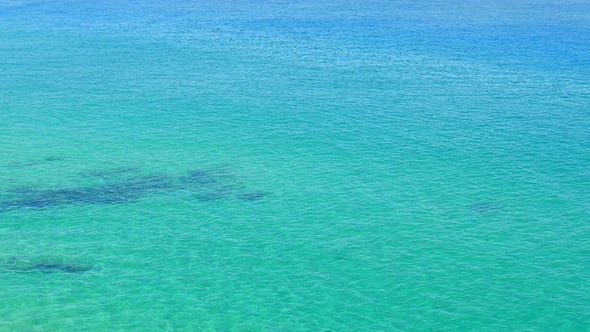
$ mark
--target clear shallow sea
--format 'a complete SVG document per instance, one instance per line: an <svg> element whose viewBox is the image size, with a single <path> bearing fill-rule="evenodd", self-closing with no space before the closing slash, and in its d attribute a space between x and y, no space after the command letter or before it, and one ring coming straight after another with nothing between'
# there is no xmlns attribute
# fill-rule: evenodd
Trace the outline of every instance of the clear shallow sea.
<svg viewBox="0 0 590 332"><path fill-rule="evenodd" d="M426 1L261 1L254 3L227 1L4 1L0 1L0 331L590 331L590 4L586 1Z"/></svg>

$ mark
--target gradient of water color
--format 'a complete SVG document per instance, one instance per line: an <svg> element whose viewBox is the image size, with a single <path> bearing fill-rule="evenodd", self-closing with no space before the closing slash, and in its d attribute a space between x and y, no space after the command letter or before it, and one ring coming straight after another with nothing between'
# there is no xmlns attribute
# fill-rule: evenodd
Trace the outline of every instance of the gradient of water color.
<svg viewBox="0 0 590 332"><path fill-rule="evenodd" d="M156 1L0 0L0 331L590 331L590 4L586 1L329 1Z"/></svg>

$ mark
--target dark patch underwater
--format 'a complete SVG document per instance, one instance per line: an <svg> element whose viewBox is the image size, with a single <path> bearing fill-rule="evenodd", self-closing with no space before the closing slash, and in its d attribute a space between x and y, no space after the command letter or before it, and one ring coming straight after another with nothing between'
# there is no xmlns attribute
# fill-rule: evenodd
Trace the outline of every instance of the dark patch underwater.
<svg viewBox="0 0 590 332"><path fill-rule="evenodd" d="M114 179L109 183L83 187L67 188L60 188L48 190L40 190L32 186L23 186L8 188L3 190L19 197L0 200L0 212L18 209L41 209L54 208L69 205L100 204L116 204L134 202L150 194L182 190L191 192L198 201L215 201L231 197L238 191L240 183L234 173L226 169L197 169L188 172L186 175L174 176L164 174L144 175L139 175L118 179ZM124 175L139 171L138 168L129 167L116 169L93 171L93 175L98 177L114 175ZM234 196L240 200L255 201L264 198L267 194L257 191L245 191Z"/></svg>

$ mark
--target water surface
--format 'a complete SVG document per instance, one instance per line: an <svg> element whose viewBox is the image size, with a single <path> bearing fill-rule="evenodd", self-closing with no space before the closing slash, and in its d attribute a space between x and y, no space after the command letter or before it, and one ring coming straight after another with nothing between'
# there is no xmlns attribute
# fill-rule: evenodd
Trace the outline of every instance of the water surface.
<svg viewBox="0 0 590 332"><path fill-rule="evenodd" d="M0 318L0 331L587 331L590 324L590 273L588 220L590 216L590 7L585 1L455 2L443 0L424 3L405 1L262 1L252 4L220 0L204 3L188 1L21 1L0 3Z"/></svg>

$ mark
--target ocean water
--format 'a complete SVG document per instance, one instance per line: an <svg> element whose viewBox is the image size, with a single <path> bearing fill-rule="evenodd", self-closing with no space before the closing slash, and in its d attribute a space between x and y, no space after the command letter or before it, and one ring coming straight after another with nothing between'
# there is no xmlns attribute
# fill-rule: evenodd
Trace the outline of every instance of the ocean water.
<svg viewBox="0 0 590 332"><path fill-rule="evenodd" d="M383 1L230 1L0 0L0 331L590 331L590 3L586 1Z"/></svg>

